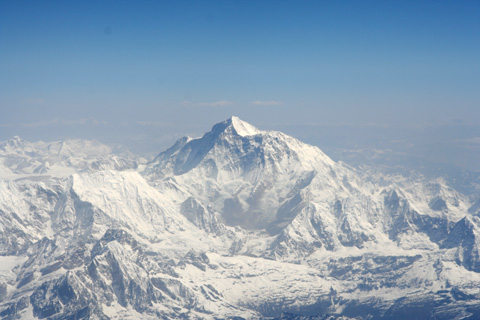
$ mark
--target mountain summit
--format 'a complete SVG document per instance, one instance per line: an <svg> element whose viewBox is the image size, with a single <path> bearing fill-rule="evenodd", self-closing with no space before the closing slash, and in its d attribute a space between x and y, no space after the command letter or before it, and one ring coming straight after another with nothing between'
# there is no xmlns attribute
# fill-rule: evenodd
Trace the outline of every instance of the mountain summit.
<svg viewBox="0 0 480 320"><path fill-rule="evenodd" d="M259 130L235 116L215 125L200 138L182 138L150 162L137 166L131 154L115 154L102 144L77 140L51 143L19 141L18 137L0 146L0 318L7 319L304 319L310 317L324 319L480 319L480 222L474 201L456 191L442 180L424 181L382 175L381 184L370 183L346 164L333 161L319 149L280 132Z"/></svg>
<svg viewBox="0 0 480 320"><path fill-rule="evenodd" d="M272 131L262 131L236 117L233 117L213 126L211 130L198 139L182 138L173 147L162 153L146 168L145 174L155 181L163 180L169 176L168 183L177 185L178 190L185 190L185 196L190 196L221 214L226 223L233 226L237 225L249 229L265 229L278 231L277 225L280 220L290 219L294 216L280 217L279 209L293 199L306 198L300 193L315 180L334 191L339 188L336 175L343 176L343 168L337 169L338 165L317 148L303 143L280 132Z"/></svg>
<svg viewBox="0 0 480 320"><path fill-rule="evenodd" d="M331 166L335 163L319 149L301 142L280 132L274 131L262 131L236 117L232 117L213 126L211 130L200 138L194 139L186 137L178 140L173 147L158 155L150 165L148 173L164 176L175 175L182 175L195 168L215 165L215 169L210 171L211 174L221 174L229 172L234 176L243 175L258 168L264 170L270 167L275 167L278 171L317 170L321 167ZM285 165L290 166L286 169Z"/></svg>
<svg viewBox="0 0 480 320"><path fill-rule="evenodd" d="M249 136L263 133L261 131L250 124L241 120L237 116L232 116L232 117L216 125L211 129L215 132L218 127L221 131L228 130L241 136Z"/></svg>

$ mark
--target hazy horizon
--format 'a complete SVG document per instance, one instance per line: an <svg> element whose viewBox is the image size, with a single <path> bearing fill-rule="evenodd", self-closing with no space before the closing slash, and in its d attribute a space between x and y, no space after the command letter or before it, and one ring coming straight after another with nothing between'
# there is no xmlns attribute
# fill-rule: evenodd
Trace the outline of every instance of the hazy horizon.
<svg viewBox="0 0 480 320"><path fill-rule="evenodd" d="M5 1L0 3L0 138L4 140L16 135L30 141L75 138L96 139L103 142L123 144L135 152L158 153L184 135L198 136L210 129L212 125L234 115L262 129L279 130L328 151L336 149L390 149L431 161L455 165L480 172L480 20L480 4L472 2L403 1L399 2L329 2L307 1L300 4L284 1L244 2L236 1L134 2L114 1L68 3L56 1L46 3Z"/></svg>

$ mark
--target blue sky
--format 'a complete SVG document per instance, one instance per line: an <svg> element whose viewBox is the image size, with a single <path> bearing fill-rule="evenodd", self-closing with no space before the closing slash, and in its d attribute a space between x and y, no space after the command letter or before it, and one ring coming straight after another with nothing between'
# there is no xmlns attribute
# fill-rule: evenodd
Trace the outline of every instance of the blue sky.
<svg viewBox="0 0 480 320"><path fill-rule="evenodd" d="M7 1L0 2L0 136L4 140L14 133L29 139L47 139L70 137L88 137L128 143L156 133L165 143L184 133L205 131L214 123L234 114L258 126L289 130L295 135L294 127L304 125L404 127L442 125L469 126L469 131L460 131L450 139L473 139L480 136L480 132L471 129L480 123L480 2L472 1Z"/></svg>

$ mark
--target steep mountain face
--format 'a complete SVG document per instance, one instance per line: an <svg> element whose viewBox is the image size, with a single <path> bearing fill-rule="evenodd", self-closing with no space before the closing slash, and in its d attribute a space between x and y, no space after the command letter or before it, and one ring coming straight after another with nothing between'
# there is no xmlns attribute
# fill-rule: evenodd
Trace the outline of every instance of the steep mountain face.
<svg viewBox="0 0 480 320"><path fill-rule="evenodd" d="M480 241L480 222L472 199L456 191L441 179L428 181L386 176L380 184L342 163L334 162L319 149L278 132L260 130L235 117L216 125L201 138L183 138L146 165L128 153L116 154L108 147L93 142L73 141L50 143L31 143L15 138L0 145L1 174L0 187L0 317L7 319L118 319L157 318L172 319L266 318L291 319L317 318L396 319L412 318L463 319L480 317Z"/></svg>
<svg viewBox="0 0 480 320"><path fill-rule="evenodd" d="M371 200L367 198L351 200L353 193L361 198L365 192L373 192L372 185L362 184L346 167L331 160L318 148L304 144L293 138L275 131L261 131L235 117L213 126L212 130L199 139L181 139L170 149L160 154L143 172L157 188L167 193L176 193L175 197L187 207L192 202L205 209L197 212L201 216L192 217L191 211L185 214L195 220L206 220L205 216L213 216L218 223L250 230L259 230L276 237L269 254L280 254L285 248L285 242L298 247L295 251L302 255L316 248L324 246L331 249L344 245L351 246L356 245L361 246L365 240L374 239L375 229L368 221L378 215L376 208L364 210Z"/></svg>
<svg viewBox="0 0 480 320"><path fill-rule="evenodd" d="M50 185L43 182L35 182L24 180L16 182L7 180L0 180L0 255L16 255L24 253L31 245L46 236L52 236L50 226L51 222L50 215L53 209L61 191L60 185L53 181Z"/></svg>
<svg viewBox="0 0 480 320"><path fill-rule="evenodd" d="M296 140L277 132L262 132L243 122L234 117L216 125L200 139L180 140L174 147L159 155L144 173L160 179L171 178L167 181L185 189L185 194L194 195L197 200L210 203L215 211L222 212L224 220L230 225L237 225L247 229L263 229L275 223L277 213L275 209L286 199L291 198L307 185L319 171L330 175L334 163L317 148L302 144ZM327 181L331 186L335 181Z"/></svg>

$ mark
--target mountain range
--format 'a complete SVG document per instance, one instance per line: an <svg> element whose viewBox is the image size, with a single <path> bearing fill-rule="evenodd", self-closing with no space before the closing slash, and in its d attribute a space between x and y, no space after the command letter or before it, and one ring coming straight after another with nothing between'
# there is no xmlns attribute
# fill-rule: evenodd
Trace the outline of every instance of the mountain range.
<svg viewBox="0 0 480 320"><path fill-rule="evenodd" d="M215 125L200 138L184 137L149 161L120 148L113 148L94 141L26 142L17 136L0 144L0 318L5 319L388 319L480 319L480 200L441 178L429 179L414 175L388 174L384 171L362 170L334 161L319 149L280 132L259 130L235 116Z"/></svg>

